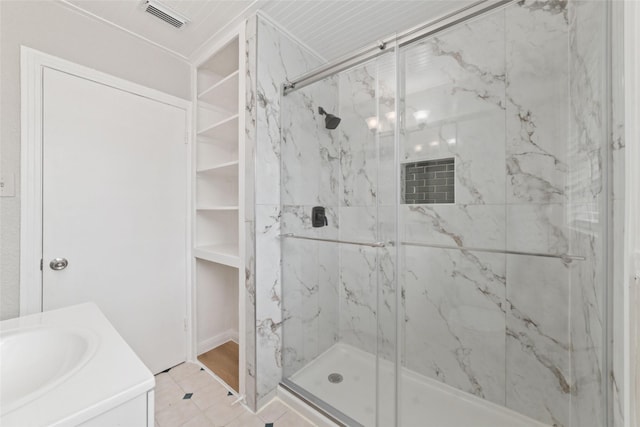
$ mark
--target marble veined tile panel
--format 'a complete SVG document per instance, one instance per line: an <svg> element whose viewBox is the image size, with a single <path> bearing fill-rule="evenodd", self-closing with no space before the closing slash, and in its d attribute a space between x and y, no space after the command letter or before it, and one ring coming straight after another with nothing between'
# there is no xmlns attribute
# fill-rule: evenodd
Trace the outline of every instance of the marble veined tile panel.
<svg viewBox="0 0 640 427"><path fill-rule="evenodd" d="M505 401L505 255L466 251L415 247L404 247L406 265L403 272L404 329L404 363L407 368L473 394L503 405Z"/></svg>
<svg viewBox="0 0 640 427"><path fill-rule="evenodd" d="M570 338L570 316L569 311L571 270L576 264L565 264L561 259L518 255L507 255L507 289L506 406L519 412L551 425L570 426L570 402L573 384L571 379L570 362L571 347Z"/></svg>
<svg viewBox="0 0 640 427"><path fill-rule="evenodd" d="M544 8L540 2L523 1L506 9L506 110L507 144L507 203L560 203L564 201L566 175L568 170L569 104L569 75L567 2L562 1L550 3Z"/></svg>

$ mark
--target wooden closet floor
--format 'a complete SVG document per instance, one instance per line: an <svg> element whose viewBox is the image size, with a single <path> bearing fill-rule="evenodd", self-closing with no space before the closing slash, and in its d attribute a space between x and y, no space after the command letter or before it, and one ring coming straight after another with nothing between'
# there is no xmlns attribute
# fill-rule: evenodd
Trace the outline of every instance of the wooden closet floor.
<svg viewBox="0 0 640 427"><path fill-rule="evenodd" d="M239 345L233 341L229 341L209 351L198 356L198 360L202 363L231 387L236 391L239 391Z"/></svg>

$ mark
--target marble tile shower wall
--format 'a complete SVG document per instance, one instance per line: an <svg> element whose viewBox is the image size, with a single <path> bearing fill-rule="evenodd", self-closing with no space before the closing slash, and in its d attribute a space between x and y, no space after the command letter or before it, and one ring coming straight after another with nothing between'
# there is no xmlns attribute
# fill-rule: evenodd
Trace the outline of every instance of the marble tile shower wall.
<svg viewBox="0 0 640 427"><path fill-rule="evenodd" d="M613 289L612 297L611 332L613 360L609 377L611 382L613 413L613 427L623 427L625 420L624 387L628 380L625 375L624 348L624 317L625 291L627 287L625 272L625 170L626 143L625 138L625 124L624 49L624 25L611 25L611 59L612 85L611 89L612 105L612 115L610 149L611 172L607 175L611 178L609 201L612 209L611 220L612 224L610 230L612 234L611 242L612 274L611 280ZM611 20L615 23L624 22L625 5L614 1L611 5ZM592 43L597 40L592 39Z"/></svg>
<svg viewBox="0 0 640 427"><path fill-rule="evenodd" d="M245 351L246 368L245 375L245 391L247 404L252 410L257 410L256 389L257 384L256 367L256 272L255 265L256 261L255 238L255 192L254 183L256 137L256 112L257 106L255 100L256 93L257 21L254 17L245 21L245 45L244 49L246 89L245 94L245 212L245 281L246 294L245 307L246 342Z"/></svg>
<svg viewBox="0 0 640 427"><path fill-rule="evenodd" d="M604 94L604 2L544 2L523 1L437 36L406 51L406 129L401 148L406 161L456 157L456 204L401 206L400 239L443 245L557 254L571 253L587 257L586 261L565 262L561 259L406 246L402 278L405 314L403 363L408 368L555 426L597 427L603 424L602 365L603 342L604 248L602 173L605 122L603 106Z"/></svg>
<svg viewBox="0 0 640 427"><path fill-rule="evenodd" d="M292 121L282 126L294 134L301 132L298 144L313 144L316 150L308 150L301 145L288 150L286 144L281 152L281 122L280 87L282 83L321 65L321 61L261 17L253 17L247 24L247 67L250 79L247 89L246 138L254 142L255 157L246 165L256 174L246 177L255 183L254 199L247 193L247 206L255 206L255 222L247 227L255 227L255 273L247 272L247 286L255 289L255 299L249 302L255 303L255 372L247 372L255 379L256 401L257 406L274 391L283 374L283 351L287 359L303 361L316 356L312 352L311 328L318 328L319 319L328 318L335 319L328 310L317 316L308 316L308 304L289 310L284 306L282 286L280 232L295 227L308 225L311 206L322 204L331 205L326 198L331 196L329 189L318 188L317 182L328 182L330 177L322 175L329 168L320 160L336 157L329 142L324 145L317 143L321 138L316 133L304 135L314 129L298 128L290 124L319 122L316 112L319 104L330 110L336 107L337 97L331 95L333 88L329 85L299 98L300 103L291 106L295 116L287 116ZM318 269L306 269L305 259L300 259L301 265L292 265L290 271L297 271L302 274L290 283L297 288L290 294L302 298L327 298L331 296L317 294L319 288L309 277ZM296 167L317 175L307 175L307 180L287 180L291 169ZM329 329L322 328L324 335L316 333L318 350L323 342L334 339ZM283 342L283 326L303 324L305 328L288 331L287 342ZM337 215L329 219L337 228ZM299 347L306 349L299 355L293 353ZM324 253L318 248L318 259L322 261ZM280 167L283 154L283 167L282 186ZM281 212L281 190L285 208ZM327 251L326 257L330 257L335 251ZM322 264L330 264L331 260L325 260ZM328 271L337 271L337 265ZM285 223L287 218L297 218Z"/></svg>
<svg viewBox="0 0 640 427"><path fill-rule="evenodd" d="M607 135L609 115L608 103L612 101L606 84L607 68L607 27L605 22L608 6L606 2L576 1L569 10L569 51L571 80L569 87L571 101L570 112L571 129L569 137L570 171L567 189L567 220L570 226L569 238L572 251L579 252L587 258L585 262L578 264L571 272L571 322L572 410L572 425L592 427L604 424L608 415L604 405L594 402L602 402L610 373L605 363L606 344L604 338L608 321L605 305L606 297L606 231L607 216L613 212L609 206L623 181L613 180L613 186L604 176L608 171L607 162L624 170L624 164L615 164L616 158L610 159L606 144L612 135ZM608 201L605 183L612 190ZM615 157L617 150L614 144L610 149ZM615 241L623 242L614 232ZM615 210L617 205L613 202L611 206ZM615 216L612 221L617 225Z"/></svg>
<svg viewBox="0 0 640 427"><path fill-rule="evenodd" d="M395 121L389 118L391 114L395 114L396 98L395 89L395 55L387 54L371 62L340 74L339 79L340 114L342 121L338 128L340 145L339 198L340 239L368 242L392 240L395 227L395 202L394 135ZM395 360L396 297L395 290L395 254L391 248L376 249L363 246L340 245L339 250L340 321L339 330L340 341L372 353L376 353L390 360Z"/></svg>
<svg viewBox="0 0 640 427"><path fill-rule="evenodd" d="M601 427L602 414L603 290L604 285L601 166L603 159L602 73L604 16L601 2L539 2L526 0L491 15L476 19L411 48L403 55L406 69L405 130L401 138L401 155L406 162L454 157L456 166L455 204L401 206L399 239L444 245L583 255L588 261L564 262L560 259L405 246L400 257L404 315L403 366L558 427ZM280 106L279 84L321 63L265 21L258 18L256 56L248 58L255 77L255 91L247 96L256 110L246 113L253 121L256 145L256 256L255 287L257 344L255 370L258 401L268 395L284 375L288 377L338 340L393 360L395 341L394 252L287 239L282 248L287 253L281 269L279 232L368 241L393 239L396 197L393 127L395 73L391 55L290 94ZM315 230L310 223L310 209L317 204L326 206L330 226ZM343 118L337 131L327 131L316 112L319 105ZM369 130L367 118L378 118L377 129Z"/></svg>
<svg viewBox="0 0 640 427"><path fill-rule="evenodd" d="M325 128L324 117L317 114L320 106L330 113L336 112L338 99L335 79L328 79L289 94L283 101L281 116L283 133L281 150L282 164L282 216L281 225L283 233L334 239L338 238L339 218L337 209L338 197L339 146L335 133ZM338 249L335 243L302 240L284 239L282 248L284 256L282 266L284 328L283 354L284 376L288 377L313 360L338 340ZM325 206L328 226L319 228L312 227L311 212L313 206Z"/></svg>
<svg viewBox="0 0 640 427"><path fill-rule="evenodd" d="M569 119L570 95L568 89L570 81L568 7L566 3L559 3L545 10L527 2L506 10L506 29L507 51L506 64L507 188L507 249L556 254L570 253L575 249L570 246L570 225L566 220L571 153L569 137L570 123ZM557 259L516 257L519 264L510 263L512 256L507 259L507 336L506 403L508 407L550 424L569 427L571 418L571 397L573 386L571 371L570 298L572 272L580 262L564 263Z"/></svg>
<svg viewBox="0 0 640 427"><path fill-rule="evenodd" d="M401 152L406 162L454 157L456 204L401 206L400 240L439 245L472 247L504 250L507 242L506 223L506 165L507 142L505 121L506 97L506 72L505 11L500 11L467 23L409 48L403 55L405 66L405 101L406 131L401 141ZM507 257L501 254L404 246L403 285L404 323L403 349L404 367L502 405L506 404Z"/></svg>

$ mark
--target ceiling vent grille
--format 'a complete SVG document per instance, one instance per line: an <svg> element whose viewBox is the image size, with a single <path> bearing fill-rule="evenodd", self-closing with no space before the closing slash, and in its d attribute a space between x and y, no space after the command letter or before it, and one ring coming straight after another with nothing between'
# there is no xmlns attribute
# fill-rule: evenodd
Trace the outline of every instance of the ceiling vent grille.
<svg viewBox="0 0 640 427"><path fill-rule="evenodd" d="M155 0L147 0L145 3L145 11L164 21L177 28L181 28L185 24L189 21L183 16L172 10L168 7L162 4Z"/></svg>

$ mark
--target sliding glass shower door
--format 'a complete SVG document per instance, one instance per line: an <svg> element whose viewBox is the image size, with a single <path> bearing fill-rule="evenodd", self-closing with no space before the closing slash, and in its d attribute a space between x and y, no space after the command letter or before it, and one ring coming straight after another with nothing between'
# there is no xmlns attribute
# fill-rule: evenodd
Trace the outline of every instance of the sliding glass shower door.
<svg viewBox="0 0 640 427"><path fill-rule="evenodd" d="M337 414L351 425L393 425L395 416L396 298L396 260L395 247L397 194L396 177L396 90L395 51L374 60L291 93L282 98L282 192L282 221L283 353L284 384L317 405ZM328 113L341 119L335 130L331 128L337 120Z"/></svg>
<svg viewBox="0 0 640 427"><path fill-rule="evenodd" d="M607 338L609 325L607 256L609 85L607 2L524 2L494 3L494 7L409 39L401 37L385 54L304 87L289 91L282 99L281 188L282 229L283 385L348 425L383 426L493 427L510 426L604 427L609 425Z"/></svg>
<svg viewBox="0 0 640 427"><path fill-rule="evenodd" d="M507 243L506 226L507 204L507 135L505 61L505 10L499 10L426 38L401 50L403 90L402 102L405 121L400 141L401 168L403 177L400 210L400 233L402 261L401 287L403 292L402 363L401 388L405 398L401 409L402 425L418 426L426 411L434 418L434 425L451 426L462 425L499 426L508 415L484 407L482 400L505 405L507 325ZM536 257L513 257L512 262L537 263ZM468 400L451 394L453 389L468 392ZM512 418L506 425L525 427L526 423ZM555 259L549 259L544 266L563 264Z"/></svg>
<svg viewBox="0 0 640 427"><path fill-rule="evenodd" d="M577 2L545 3L514 2L400 48L402 92L399 97L403 119L400 142L402 181L400 213L400 286L403 296L401 337L402 367L399 379L402 404L399 410L402 426L418 426L428 412L435 426L536 425L595 427L606 426L606 273L606 173L607 155L606 2Z"/></svg>

